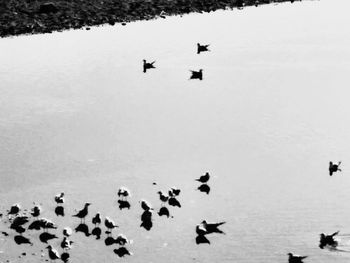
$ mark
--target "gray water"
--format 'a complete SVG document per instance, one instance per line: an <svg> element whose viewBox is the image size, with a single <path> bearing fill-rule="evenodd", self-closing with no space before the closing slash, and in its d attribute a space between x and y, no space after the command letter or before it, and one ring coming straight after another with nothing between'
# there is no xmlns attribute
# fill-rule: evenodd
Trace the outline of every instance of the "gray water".
<svg viewBox="0 0 350 263"><path fill-rule="evenodd" d="M47 35L23 36L0 40L0 199L0 212L17 202L29 209L34 201L42 204L45 210L43 215L63 226L73 227L80 222L69 217L57 219L53 212L55 193L66 192L66 212L71 215L87 201L92 203L90 215L98 211L113 218L121 227L115 233L122 232L134 241L128 248L135 254L125 261L134 262L286 262L288 252L310 256L305 262L349 262L350 254L318 249L318 236L320 232L332 233L339 229L344 234L350 233L350 180L347 164L350 160L349 87L350 53L349 0L321 0L290 3L203 14L196 14L144 22L94 28L90 31L72 31ZM149 232L139 228L141 211L138 201L144 197L158 209L160 205L156 192L175 185L183 190L180 198L182 209L171 208L173 219L155 217L153 229ZM110 247L76 233L72 238L75 242L70 256L74 262L109 262L117 259ZM36 262L46 260L47 254L17 259L22 251L38 252L45 247L32 235L35 247L16 246L12 239L12 231L10 238L0 241L0 260L10 259L16 262ZM227 234L210 236L211 245L195 245L195 225L203 220L228 222L222 228ZM118 211L116 204L116 191L123 184L132 190L131 211ZM195 190L198 184L193 180L208 170L212 174L209 197ZM329 178L327 163L341 159L343 172ZM189 81L190 70L204 69L204 81ZM197 42L211 44L211 52L199 55L195 54ZM156 69L142 74L143 58L156 61ZM60 240L51 243L58 248ZM0 231L6 226L0 222Z"/></svg>

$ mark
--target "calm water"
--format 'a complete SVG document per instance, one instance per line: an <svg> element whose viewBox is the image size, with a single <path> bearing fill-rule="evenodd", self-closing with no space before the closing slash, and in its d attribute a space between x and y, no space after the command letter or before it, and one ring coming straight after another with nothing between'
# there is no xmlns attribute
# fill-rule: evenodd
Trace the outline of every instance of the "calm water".
<svg viewBox="0 0 350 263"><path fill-rule="evenodd" d="M0 144L1 212L17 201L29 209L34 201L43 204L45 216L64 226L75 226L78 220L69 217L57 219L53 214L55 193L66 191L66 213L71 214L88 200L92 203L91 214L98 211L113 218L120 226L119 230L135 242L128 247L134 254L127 262L287 262L287 252L309 255L307 262L349 262L350 254L320 250L318 246L318 233L339 231L350 234L350 175L346 166L350 161L349 85L350 59L349 0L323 0L299 2L207 14L199 14L154 21L132 23L126 26L94 28L90 31L72 31L47 35L25 36L0 40ZM160 206L156 192L174 185L182 189L180 200L184 208L171 210L173 219L155 217L154 228L149 232L138 227L141 210L137 201L146 198L156 207ZM117 260L110 247L81 235L74 235L75 247L70 253L74 262L104 262ZM37 252L44 248L33 233L34 247L17 247L11 239L0 241L0 260L9 259L20 262L36 262L46 260L40 254L20 260L17 256L23 252ZM203 219L228 222L222 228L228 235L210 236L212 245L195 246L195 226ZM116 206L116 191L120 185L127 185L133 192L131 211L119 211ZM209 196L197 192L194 179L206 171L210 171L212 192ZM343 172L330 178L327 173L329 160L343 161ZM204 81L189 81L189 69L204 69ZM210 43L212 52L199 55L195 54L196 42ZM142 74L142 61L156 59L157 70ZM0 231L5 228L0 221ZM59 247L59 240L52 245Z"/></svg>

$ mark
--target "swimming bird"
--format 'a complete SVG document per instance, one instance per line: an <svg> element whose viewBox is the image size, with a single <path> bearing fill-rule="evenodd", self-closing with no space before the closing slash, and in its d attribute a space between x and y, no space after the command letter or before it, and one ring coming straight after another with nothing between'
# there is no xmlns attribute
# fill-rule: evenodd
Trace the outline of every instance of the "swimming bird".
<svg viewBox="0 0 350 263"><path fill-rule="evenodd" d="M119 234L115 240L115 243L120 244L118 245L123 246L128 243L129 243L128 239L127 238L124 234Z"/></svg>
<svg viewBox="0 0 350 263"><path fill-rule="evenodd" d="M31 211L31 215L34 217L38 217L40 215L41 211L41 207L37 205L33 207Z"/></svg>
<svg viewBox="0 0 350 263"><path fill-rule="evenodd" d="M48 250L48 254L50 259L53 260L60 259L60 256L58 252L56 251L58 250L53 249L51 245L50 245L46 247Z"/></svg>
<svg viewBox="0 0 350 263"><path fill-rule="evenodd" d="M207 194L209 194L210 190L210 188L208 184L203 184L201 185L197 188L198 190Z"/></svg>
<svg viewBox="0 0 350 263"><path fill-rule="evenodd" d="M45 218L40 219L42 220L43 224L43 228L47 231L49 229L57 229L57 226L51 221Z"/></svg>
<svg viewBox="0 0 350 263"><path fill-rule="evenodd" d="M29 219L28 216L23 216L23 215L21 216L16 216L13 220L10 228L14 229L17 226L21 226L27 223L28 221L29 223Z"/></svg>
<svg viewBox="0 0 350 263"><path fill-rule="evenodd" d="M13 204L8 212L8 215L15 215L19 213L20 209L21 209L19 204L14 204L14 206Z"/></svg>
<svg viewBox="0 0 350 263"><path fill-rule="evenodd" d="M29 225L28 229L31 230L40 230L42 227L44 230L45 226L45 221L41 220L43 219L39 219L34 221Z"/></svg>
<svg viewBox="0 0 350 263"><path fill-rule="evenodd" d="M77 217L81 219L81 221L85 220L85 216L86 217L88 213L88 209L89 205L92 205L89 203L85 203L84 208L77 213L78 214L73 215L73 217Z"/></svg>
<svg viewBox="0 0 350 263"><path fill-rule="evenodd" d="M163 203L167 202L169 198L169 196L163 195L165 194L161 191L156 192L159 194L159 197L162 202Z"/></svg>
<svg viewBox="0 0 350 263"><path fill-rule="evenodd" d="M57 204L63 204L64 202L64 192L61 193L57 195L56 195L54 199Z"/></svg>
<svg viewBox="0 0 350 263"><path fill-rule="evenodd" d="M203 71L201 68L199 71L195 71L191 70L190 71L192 74L190 78L191 79L197 79L202 80L203 78Z"/></svg>
<svg viewBox="0 0 350 263"><path fill-rule="evenodd" d="M18 225L12 226L12 224L10 228L15 230L15 231L21 235L27 230L23 227L24 226Z"/></svg>
<svg viewBox="0 0 350 263"><path fill-rule="evenodd" d="M81 223L75 228L75 232L81 232L85 234L85 236L88 236L86 237L90 236L89 229L89 228L85 223Z"/></svg>
<svg viewBox="0 0 350 263"><path fill-rule="evenodd" d="M114 228L118 227L120 227L116 225L113 220L112 221L109 217L105 217L105 222L104 220L105 226L106 226L108 230L112 231Z"/></svg>
<svg viewBox="0 0 350 263"><path fill-rule="evenodd" d="M141 208L146 211L153 210L152 206L145 200L141 200Z"/></svg>
<svg viewBox="0 0 350 263"><path fill-rule="evenodd" d="M71 246L73 243L74 242L67 239L69 238L65 237L64 237L61 243L61 247L63 250L67 250L71 249Z"/></svg>
<svg viewBox="0 0 350 263"><path fill-rule="evenodd" d="M201 45L200 43L197 43L197 54L200 54L201 52L210 51L208 48L209 46L209 44L205 45Z"/></svg>
<svg viewBox="0 0 350 263"><path fill-rule="evenodd" d="M334 236L338 235L339 231L336 232L330 235L326 235L323 233L320 234L320 242L319 247L322 249L326 246L336 247L338 244L338 242L334 240Z"/></svg>
<svg viewBox="0 0 350 263"><path fill-rule="evenodd" d="M129 196L131 196L130 190L125 187L120 187L117 194L118 194L118 197L121 197L123 200L123 198L125 199Z"/></svg>
<svg viewBox="0 0 350 263"><path fill-rule="evenodd" d="M286 254L289 256L288 262L291 263L303 263L303 259L307 258L307 256L292 255L294 254L291 253Z"/></svg>
<svg viewBox="0 0 350 263"><path fill-rule="evenodd" d="M92 222L96 227L96 225L100 225L101 223L101 219L99 211L95 216L95 217L92 218Z"/></svg>
<svg viewBox="0 0 350 263"><path fill-rule="evenodd" d="M208 182L210 178L210 175L207 171L205 174L201 176L197 179L194 179L197 181L202 183L206 183Z"/></svg>
<svg viewBox="0 0 350 263"><path fill-rule="evenodd" d="M143 59L143 72L146 73L147 69L151 69L156 67L154 65L155 61L149 63L145 61L147 60Z"/></svg>
<svg viewBox="0 0 350 263"><path fill-rule="evenodd" d="M201 224L203 227L207 232L207 234L214 233L218 233L225 234L222 230L218 229L218 227L226 223L226 222L213 223L209 223L205 220L204 219L201 223Z"/></svg>
<svg viewBox="0 0 350 263"><path fill-rule="evenodd" d="M335 164L330 161L329 164L329 173L331 177L333 173L338 171L342 171L339 167L341 163L341 161L338 162L338 164Z"/></svg>

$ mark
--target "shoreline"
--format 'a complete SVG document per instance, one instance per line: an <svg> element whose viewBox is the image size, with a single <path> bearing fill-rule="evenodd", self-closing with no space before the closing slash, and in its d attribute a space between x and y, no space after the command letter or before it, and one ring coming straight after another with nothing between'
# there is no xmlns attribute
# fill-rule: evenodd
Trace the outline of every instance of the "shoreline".
<svg viewBox="0 0 350 263"><path fill-rule="evenodd" d="M106 24L114 25L117 24L125 25L130 22L144 20L149 20L159 18L166 18L166 16L182 15L192 13L197 13L210 12L218 10L241 8L245 6L258 6L264 4L288 2L294 2L294 0L194 0L190 1L186 0L128 0L124 1L110 0L97 1L95 0L75 0L74 2L66 0L54 0L50 1L38 0L15 0L11 1L0 1L0 38L28 34L37 34L57 32L72 29L78 29L85 28L89 30L91 26L96 26Z"/></svg>

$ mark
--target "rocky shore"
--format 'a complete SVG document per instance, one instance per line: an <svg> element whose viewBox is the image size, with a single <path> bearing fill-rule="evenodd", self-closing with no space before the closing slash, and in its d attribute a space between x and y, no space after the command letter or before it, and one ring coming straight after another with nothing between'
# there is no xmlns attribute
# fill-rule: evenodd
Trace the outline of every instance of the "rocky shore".
<svg viewBox="0 0 350 263"><path fill-rule="evenodd" d="M154 19L160 17L164 18L170 15L174 15L187 14L193 12L210 12L219 9L244 8L244 6L266 4L273 2L294 2L294 0L73 0L9 0L0 0L0 37L4 37L23 34L50 33L54 31L60 31L73 28L77 29L85 27L87 30L91 26L106 24L111 24L120 23L125 26L130 21Z"/></svg>

